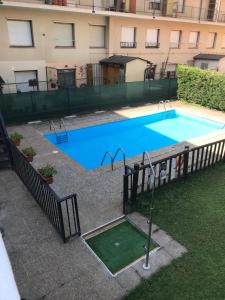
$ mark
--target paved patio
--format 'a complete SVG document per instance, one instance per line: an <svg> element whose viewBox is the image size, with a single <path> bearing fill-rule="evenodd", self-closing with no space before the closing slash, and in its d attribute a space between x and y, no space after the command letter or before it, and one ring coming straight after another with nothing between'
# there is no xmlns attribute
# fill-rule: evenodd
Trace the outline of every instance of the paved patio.
<svg viewBox="0 0 225 300"><path fill-rule="evenodd" d="M152 269L150 273L142 271L143 262L139 262L114 278L109 275L105 269L88 250L82 240L78 238L64 245L46 217L15 174L10 170L0 172L0 222L6 231L5 241L13 266L21 295L28 299L105 299L119 299L128 291L133 288L145 277L150 275L169 263L175 258L185 253L186 249L175 241L163 231L155 227L154 237L162 248L151 257ZM43 134L49 130L49 126L46 124L9 127L9 132L18 131L24 135L21 147L33 146L38 154L35 158L33 164L37 168L47 162L55 165L58 171L52 188L62 197L72 193L77 193L82 233L89 231L122 215L122 183L123 167L122 163L116 163L114 173L107 167L92 171L86 171L61 152L55 153L56 148L43 138ZM158 108L154 104L142 107L122 109L118 111L67 119L65 121L67 128L72 129L119 119L133 117L157 112ZM152 156L158 159L167 155L183 150L185 145L198 145L215 140L225 138L225 129L201 138L179 144L175 147L168 147L161 150L152 152ZM172 105L192 113L212 118L219 121L225 121L223 113L182 104L176 103ZM134 213L131 217L133 222L146 231L146 219ZM140 155L129 160L129 164L140 160Z"/></svg>
<svg viewBox="0 0 225 300"><path fill-rule="evenodd" d="M0 191L1 195L0 202L0 223L5 229L5 236L4 240L9 254L21 296L29 300L39 300L43 299L50 300L87 300L104 300L119 299L138 284L144 277L152 275L162 267L167 265L174 259L184 254L187 250L175 241L163 231L156 226L153 227L153 238L162 248L149 258L152 266L151 271L144 271L142 268L143 261L140 261L128 269L119 274L117 277L113 277L107 272L105 268L88 249L81 238L77 238L67 244L63 244L60 238L44 214L14 172L10 170L0 172ZM138 214L134 214L130 216L131 221L147 232L147 223L145 218Z"/></svg>

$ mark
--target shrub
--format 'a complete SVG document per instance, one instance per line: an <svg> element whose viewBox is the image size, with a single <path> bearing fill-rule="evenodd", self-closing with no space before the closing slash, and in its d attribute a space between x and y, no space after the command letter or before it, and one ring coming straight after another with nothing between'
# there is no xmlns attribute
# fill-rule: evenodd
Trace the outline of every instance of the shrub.
<svg viewBox="0 0 225 300"><path fill-rule="evenodd" d="M36 151L31 147L29 147L22 150L22 152L23 152L25 156L32 157L34 157L36 155Z"/></svg>
<svg viewBox="0 0 225 300"><path fill-rule="evenodd" d="M178 99L187 101L187 102L199 104L207 107L221 110L225 110L225 75L215 71L207 70L203 70L199 68L180 65L177 68L178 90Z"/></svg>
<svg viewBox="0 0 225 300"><path fill-rule="evenodd" d="M45 166L44 166L38 170L41 175L46 178L51 177L56 174L57 174L57 171L52 165L48 164Z"/></svg>
<svg viewBox="0 0 225 300"><path fill-rule="evenodd" d="M23 139L23 137L20 133L16 132L11 134L10 135L10 139L14 141L21 141L19 140Z"/></svg>

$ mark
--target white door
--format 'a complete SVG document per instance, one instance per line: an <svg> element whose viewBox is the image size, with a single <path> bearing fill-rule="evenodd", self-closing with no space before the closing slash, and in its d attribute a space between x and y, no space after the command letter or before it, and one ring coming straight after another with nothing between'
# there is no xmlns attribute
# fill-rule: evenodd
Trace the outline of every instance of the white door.
<svg viewBox="0 0 225 300"><path fill-rule="evenodd" d="M15 80L18 93L19 92L27 92L37 90L37 86L32 86L32 84L29 84L29 81L32 80L37 80L37 72L35 71L16 71L15 74Z"/></svg>

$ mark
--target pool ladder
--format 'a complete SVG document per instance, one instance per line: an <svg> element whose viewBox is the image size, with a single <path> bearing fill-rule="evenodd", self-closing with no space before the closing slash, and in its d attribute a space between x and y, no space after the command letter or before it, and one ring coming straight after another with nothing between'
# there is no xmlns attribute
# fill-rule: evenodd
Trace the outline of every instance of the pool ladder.
<svg viewBox="0 0 225 300"><path fill-rule="evenodd" d="M172 104L171 104L170 100L166 100L164 101L159 101L158 106L158 111L160 108L160 106L164 106L163 107L166 112L168 105L171 109L172 108Z"/></svg>
<svg viewBox="0 0 225 300"><path fill-rule="evenodd" d="M50 128L51 132L53 129L56 136L56 142L57 144L68 143L69 139L68 137L68 133L64 123L63 119L60 119L56 121L59 123L57 124L60 129L63 129L63 131L57 131L56 129L56 125L53 120L50 120L49 125L50 123Z"/></svg>
<svg viewBox="0 0 225 300"><path fill-rule="evenodd" d="M101 166L102 166L107 156L109 156L111 164L111 169L113 172L114 168L114 163L117 156L120 152L121 152L123 156L123 162L125 167L126 163L126 156L124 150L122 148L118 148L116 151L114 156L110 153L112 152L106 151L101 162Z"/></svg>

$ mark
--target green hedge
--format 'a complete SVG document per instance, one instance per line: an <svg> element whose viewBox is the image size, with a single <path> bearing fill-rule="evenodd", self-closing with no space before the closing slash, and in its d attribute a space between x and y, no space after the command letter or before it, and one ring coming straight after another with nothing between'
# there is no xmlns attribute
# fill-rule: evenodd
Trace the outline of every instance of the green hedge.
<svg viewBox="0 0 225 300"><path fill-rule="evenodd" d="M221 110L225 110L225 75L222 74L215 71L207 70L203 70L199 68L180 65L177 67L178 87L178 99L187 101L187 102L199 104L207 107Z"/></svg>

